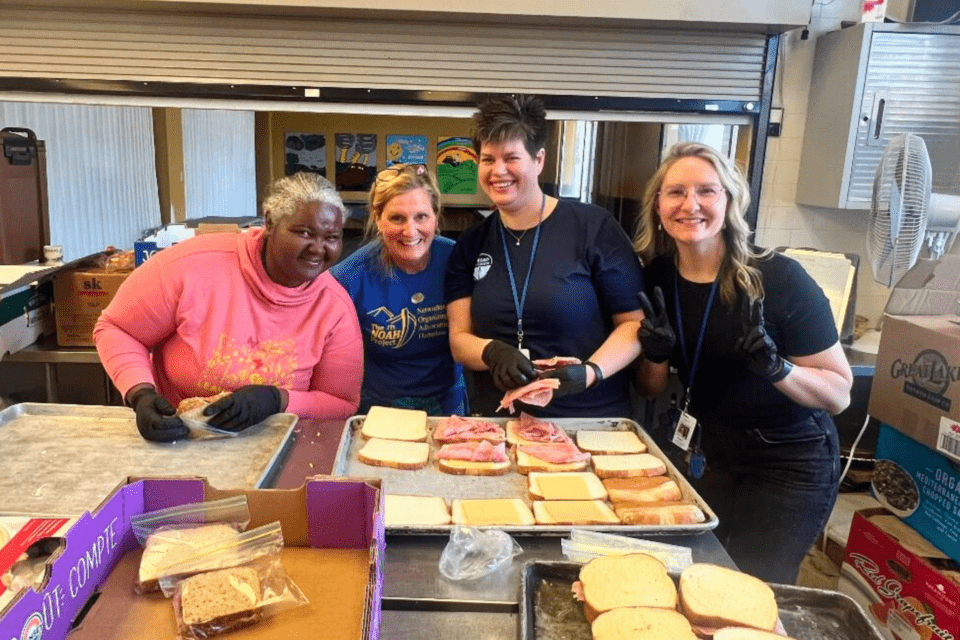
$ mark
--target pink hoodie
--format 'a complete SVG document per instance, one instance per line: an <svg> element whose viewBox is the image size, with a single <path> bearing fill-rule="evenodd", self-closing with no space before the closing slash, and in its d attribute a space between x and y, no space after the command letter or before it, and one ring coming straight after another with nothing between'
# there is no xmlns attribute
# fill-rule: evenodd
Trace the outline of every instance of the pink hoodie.
<svg viewBox="0 0 960 640"><path fill-rule="evenodd" d="M215 234L199 236L162 251L134 271L99 318L93 334L104 367L122 395L137 384L151 382L175 407L182 398L211 395L250 384L274 385L289 391L288 411L309 418L343 418L356 413L363 374L363 347L354 305L346 292L327 271L301 288L285 288L268 278L260 258L264 232L257 228L240 234Z"/></svg>

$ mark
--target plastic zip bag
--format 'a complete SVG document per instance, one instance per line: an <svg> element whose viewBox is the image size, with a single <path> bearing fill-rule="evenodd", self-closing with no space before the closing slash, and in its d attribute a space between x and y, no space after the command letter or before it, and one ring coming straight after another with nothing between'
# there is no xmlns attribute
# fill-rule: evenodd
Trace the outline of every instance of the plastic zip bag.
<svg viewBox="0 0 960 640"><path fill-rule="evenodd" d="M439 563L439 571L445 577L451 580L469 580L482 577L499 569L524 551L521 547L507 532L496 529L477 529L456 524L451 532L450 540L442 553Z"/></svg>
<svg viewBox="0 0 960 640"><path fill-rule="evenodd" d="M160 585L165 595L172 596L180 639L203 639L256 624L263 619L289 609L308 604L308 600L284 570L281 560L283 540L279 521L242 533L237 541L214 544L198 549L193 556L166 568L166 574L160 578ZM215 564L223 568L206 570Z"/></svg>
<svg viewBox="0 0 960 640"><path fill-rule="evenodd" d="M569 540L561 538L561 550L568 559L575 562L587 562L592 559L604 555L622 555L632 553L643 553L653 556L664 564L670 572L679 572L693 563L691 548L611 534L573 529Z"/></svg>
<svg viewBox="0 0 960 640"><path fill-rule="evenodd" d="M249 523L250 517L246 496L241 495L221 500L189 504L139 515L131 517L131 525L138 542L144 547L137 579L134 588L136 593L146 593L158 590L158 580L165 566L192 556L197 548L236 539Z"/></svg>
<svg viewBox="0 0 960 640"><path fill-rule="evenodd" d="M240 431L230 431L217 428L209 425L205 420L198 418L184 417L184 415L178 416L189 431L188 439L204 439L230 437L237 437Z"/></svg>

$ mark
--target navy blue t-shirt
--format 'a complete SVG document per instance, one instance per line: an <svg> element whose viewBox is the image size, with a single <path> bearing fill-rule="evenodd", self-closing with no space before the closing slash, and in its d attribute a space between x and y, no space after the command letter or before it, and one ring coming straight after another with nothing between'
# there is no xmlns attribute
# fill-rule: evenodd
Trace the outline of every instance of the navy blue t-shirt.
<svg viewBox="0 0 960 640"><path fill-rule="evenodd" d="M705 425L718 424L728 429L785 428L808 417L813 411L794 402L768 382L748 369L744 360L734 349L735 340L744 334L741 293L732 309L723 304L718 292L711 311L694 379L689 413ZM753 265L760 269L764 290L764 326L782 357L812 355L828 349L838 341L838 335L828 300L821 289L798 262L781 254L775 253ZM673 329L677 329L675 282L679 284L683 331L688 359L692 359L711 284L689 282L678 275L672 258L662 256L654 259L644 272L648 293L651 297L654 286L662 287L668 316ZM686 388L689 371L678 342L669 360Z"/></svg>
<svg viewBox="0 0 960 640"><path fill-rule="evenodd" d="M550 216L540 226L540 235L523 311L523 346L530 349L532 359L571 355L586 361L613 330L612 315L639 309L637 295L643 284L639 261L625 232L610 213L599 207L571 201L560 201ZM448 264L445 289L447 303L470 296L473 333L481 338L495 338L517 347L517 313L503 254L503 238L509 252L518 298L522 293L536 230L531 228L523 237L519 247L510 235L504 236L498 211L461 234ZM543 409L522 405L530 414L546 416L624 417L631 415L626 375L622 372L581 393L554 400ZM472 409L490 416L504 393L496 389L488 372L480 372L475 376L478 405Z"/></svg>

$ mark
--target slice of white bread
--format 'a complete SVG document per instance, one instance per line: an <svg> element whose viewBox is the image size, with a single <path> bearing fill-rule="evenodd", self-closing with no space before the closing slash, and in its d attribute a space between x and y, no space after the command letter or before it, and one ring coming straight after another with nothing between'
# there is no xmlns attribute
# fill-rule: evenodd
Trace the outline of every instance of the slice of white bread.
<svg viewBox="0 0 960 640"><path fill-rule="evenodd" d="M385 509L384 522L387 527L400 525L415 526L420 525L424 526L445 525L450 524L451 520L450 514L446 503L442 497L434 496L387 495L385 497Z"/></svg>
<svg viewBox="0 0 960 640"><path fill-rule="evenodd" d="M160 590L158 578L165 573L165 568L191 557L202 547L238 540L240 533L232 526L221 522L182 528L159 530L149 535L146 539L138 573L138 581L134 588L137 592L146 593ZM196 568L201 571L223 568L237 563L237 552L225 549L209 556L209 561Z"/></svg>
<svg viewBox="0 0 960 640"><path fill-rule="evenodd" d="M182 581L178 587L179 618L181 629L192 633L188 637L206 638L215 633L230 631L256 623L260 620L261 587L257 572L253 568L241 566L198 574Z"/></svg>
<svg viewBox="0 0 960 640"><path fill-rule="evenodd" d="M481 462L450 459L438 459L437 463L440 471L450 474L457 475L494 476L503 475L510 472L512 466L509 460L502 462Z"/></svg>
<svg viewBox="0 0 960 640"><path fill-rule="evenodd" d="M725 627L715 632L713 636L713 640L793 640L792 638L780 635L776 633L743 627Z"/></svg>
<svg viewBox="0 0 960 640"><path fill-rule="evenodd" d="M422 442L426 441L427 435L427 412L420 410L413 410L401 409L379 406L372 406L365 418L361 431L361 436L367 439L375 438Z"/></svg>
<svg viewBox="0 0 960 640"><path fill-rule="evenodd" d="M679 584L681 610L691 623L698 626L721 628L727 626L741 626L771 631L775 628L778 616L778 609L773 590L760 579L741 572L716 565L703 563L695 563L686 568L681 574Z"/></svg>
<svg viewBox="0 0 960 640"><path fill-rule="evenodd" d="M557 464L532 456L527 453L516 449L516 455L517 469L518 473L525 475L535 471L544 472L569 472L582 471L588 469L590 465L590 459L564 464Z"/></svg>
<svg viewBox="0 0 960 640"><path fill-rule="evenodd" d="M627 607L614 609L600 615L591 625L593 640L698 640L686 618L674 610L648 607Z"/></svg>
<svg viewBox="0 0 960 640"><path fill-rule="evenodd" d="M519 428L520 424L518 420L509 420L506 424L506 436L508 444L517 445L529 445L550 444L548 443L527 440L519 436ZM572 442L574 441L567 436L567 440Z"/></svg>
<svg viewBox="0 0 960 640"><path fill-rule="evenodd" d="M645 453L649 449L634 431L601 431L581 430L576 433L576 444L582 450L594 454L622 454Z"/></svg>
<svg viewBox="0 0 960 640"><path fill-rule="evenodd" d="M408 442L375 438L367 441L358 453L358 460L366 465L389 467L407 470L415 470L423 468L429 460L430 452L430 445L424 442Z"/></svg>
<svg viewBox="0 0 960 640"><path fill-rule="evenodd" d="M533 502L533 511L537 524L548 525L580 525L603 524L619 524L620 520L609 506L602 500L539 500Z"/></svg>
<svg viewBox="0 0 960 640"><path fill-rule="evenodd" d="M599 614L621 607L653 607L675 609L678 601L677 590L663 563L646 553L595 557L580 569L579 578L583 593L586 618L592 622Z"/></svg>
<svg viewBox="0 0 960 640"><path fill-rule="evenodd" d="M680 501L683 496L679 485L672 479L664 474L659 476L638 476L627 478L608 478L601 481L614 505L674 501Z"/></svg>
<svg viewBox="0 0 960 640"><path fill-rule="evenodd" d="M453 523L472 526L495 525L510 525L527 526L535 524L535 519L529 507L519 498L503 498L501 499L455 499L452 504L452 515Z"/></svg>
<svg viewBox="0 0 960 640"><path fill-rule="evenodd" d="M607 491L598 477L590 472L574 472L560 473L538 472L529 472L528 479L528 495L533 500L604 500L607 496Z"/></svg>
<svg viewBox="0 0 960 640"><path fill-rule="evenodd" d="M664 525L697 524L705 522L706 518L702 510L696 505L690 502L679 501L675 502L614 504L614 509L621 521L625 524Z"/></svg>
<svg viewBox="0 0 960 640"><path fill-rule="evenodd" d="M664 462L652 454L646 453L638 454L606 455L592 456L594 471L600 478L646 476L654 476L666 474L666 466Z"/></svg>

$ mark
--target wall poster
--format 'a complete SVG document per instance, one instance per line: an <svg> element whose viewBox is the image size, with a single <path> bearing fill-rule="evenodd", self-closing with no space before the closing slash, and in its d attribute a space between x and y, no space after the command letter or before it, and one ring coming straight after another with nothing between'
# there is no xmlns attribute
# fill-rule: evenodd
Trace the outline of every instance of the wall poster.
<svg viewBox="0 0 960 640"><path fill-rule="evenodd" d="M386 135L386 167L399 163L427 165L428 137L415 135Z"/></svg>
<svg viewBox="0 0 960 640"><path fill-rule="evenodd" d="M446 194L477 194L477 172L478 158L470 138L466 137L450 137L442 136L438 138L436 161L437 171L437 177L441 193Z"/></svg>
<svg viewBox="0 0 960 640"><path fill-rule="evenodd" d="M338 190L353 191L368 191L376 175L377 159L377 135L361 133L336 133L335 137L336 153L336 166L335 183Z"/></svg>
<svg viewBox="0 0 960 640"><path fill-rule="evenodd" d="M285 165L284 175L289 176L299 172L311 172L326 177L326 139L325 134L319 133L291 132L285 132L284 137Z"/></svg>

